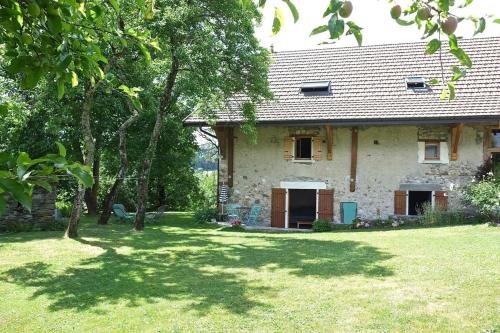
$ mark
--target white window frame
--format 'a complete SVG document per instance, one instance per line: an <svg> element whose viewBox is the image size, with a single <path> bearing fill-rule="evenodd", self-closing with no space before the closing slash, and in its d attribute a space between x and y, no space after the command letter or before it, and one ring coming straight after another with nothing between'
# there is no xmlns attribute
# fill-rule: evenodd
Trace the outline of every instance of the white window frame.
<svg viewBox="0 0 500 333"><path fill-rule="evenodd" d="M425 149L426 141L418 141L417 146L418 152L417 150L418 158L418 163L423 164L449 164L449 151L448 142L446 141L439 141L439 145L440 159L433 160L429 160L425 159Z"/></svg>

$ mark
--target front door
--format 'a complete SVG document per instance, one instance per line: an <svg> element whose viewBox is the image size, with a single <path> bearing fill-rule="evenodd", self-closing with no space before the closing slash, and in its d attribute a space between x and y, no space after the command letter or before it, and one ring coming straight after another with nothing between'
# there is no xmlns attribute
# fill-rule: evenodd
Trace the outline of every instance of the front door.
<svg viewBox="0 0 500 333"><path fill-rule="evenodd" d="M278 188L272 188L271 205L271 227L281 228L285 228L285 224L286 204L286 189Z"/></svg>

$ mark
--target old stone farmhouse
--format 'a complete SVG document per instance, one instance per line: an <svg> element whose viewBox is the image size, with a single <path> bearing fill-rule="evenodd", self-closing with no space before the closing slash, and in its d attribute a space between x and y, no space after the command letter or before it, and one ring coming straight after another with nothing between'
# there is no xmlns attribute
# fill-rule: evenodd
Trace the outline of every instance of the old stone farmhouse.
<svg viewBox="0 0 500 333"><path fill-rule="evenodd" d="M425 43L401 44L294 51L274 53L268 79L275 99L259 105L257 113L258 144L252 144L239 128L241 121L238 98L227 102L227 109L218 111L215 129L222 154L218 179L230 188L230 201L249 206L256 202L263 206L260 223L278 227L297 227L297 222L306 219L326 218L338 222L342 221L341 206L347 202L355 204L358 216L369 218L386 218L391 215L415 215L421 205L461 206L459 189L470 180L485 160L492 159L498 164L500 153L500 38L460 40L461 47L467 51L474 64L465 77L456 83L456 99L451 101L440 99L443 87L426 84L431 78L441 79L441 66L438 53L432 56L425 55ZM451 68L459 62L443 49L443 66L447 80L451 77ZM190 126L208 126L202 117L194 113L184 121Z"/></svg>

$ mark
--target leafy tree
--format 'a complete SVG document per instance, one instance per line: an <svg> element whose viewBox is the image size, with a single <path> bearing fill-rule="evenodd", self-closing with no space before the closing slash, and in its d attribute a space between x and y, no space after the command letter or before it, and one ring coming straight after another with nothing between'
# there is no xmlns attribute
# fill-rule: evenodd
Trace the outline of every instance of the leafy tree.
<svg viewBox="0 0 500 333"><path fill-rule="evenodd" d="M163 50L158 56L167 60L170 68L164 78L158 80L163 88L155 123L142 166L138 186L137 212L135 230L142 230L144 225L150 173L164 117L175 113L175 106L180 103L193 106L193 109L204 110L208 116L209 111L223 106L223 100L238 93L246 95L247 100L245 104L246 114L251 114L255 103L270 95L267 85L268 52L260 47L254 35L254 22L261 20L257 6L251 3L244 6L237 0L225 1L205 0L194 3L185 0L177 1L162 0L156 2L155 9L157 13L149 25L152 34L157 36Z"/></svg>

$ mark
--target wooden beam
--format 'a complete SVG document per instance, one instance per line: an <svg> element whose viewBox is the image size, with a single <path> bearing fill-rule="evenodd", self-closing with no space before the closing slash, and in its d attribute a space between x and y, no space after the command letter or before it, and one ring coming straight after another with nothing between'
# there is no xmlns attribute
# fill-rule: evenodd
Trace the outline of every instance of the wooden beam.
<svg viewBox="0 0 500 333"><path fill-rule="evenodd" d="M218 142L219 149L219 153L223 160L227 158L227 138L228 128L224 127L214 127L213 129L216 135Z"/></svg>
<svg viewBox="0 0 500 333"><path fill-rule="evenodd" d="M458 158L458 147L462 132L464 124L460 123L455 125L451 128L451 155L450 159L455 162Z"/></svg>
<svg viewBox="0 0 500 333"><path fill-rule="evenodd" d="M332 160L333 158L333 132L334 134L333 126L329 125L325 126L326 131L327 145L327 158L328 160Z"/></svg>
<svg viewBox="0 0 500 333"><path fill-rule="evenodd" d="M483 147L483 160L486 161L490 159L491 155L490 149L491 147L491 129L490 127L486 127L484 128Z"/></svg>
<svg viewBox="0 0 500 333"><path fill-rule="evenodd" d="M227 137L228 141L227 150L228 175L228 186L231 187L233 186L234 163L234 128L231 127L227 129Z"/></svg>
<svg viewBox="0 0 500 333"><path fill-rule="evenodd" d="M351 168L350 173L351 171L350 180L350 192L355 192L356 186L357 163L358 139L358 129L356 128L352 128L351 133L352 138L351 149Z"/></svg>

